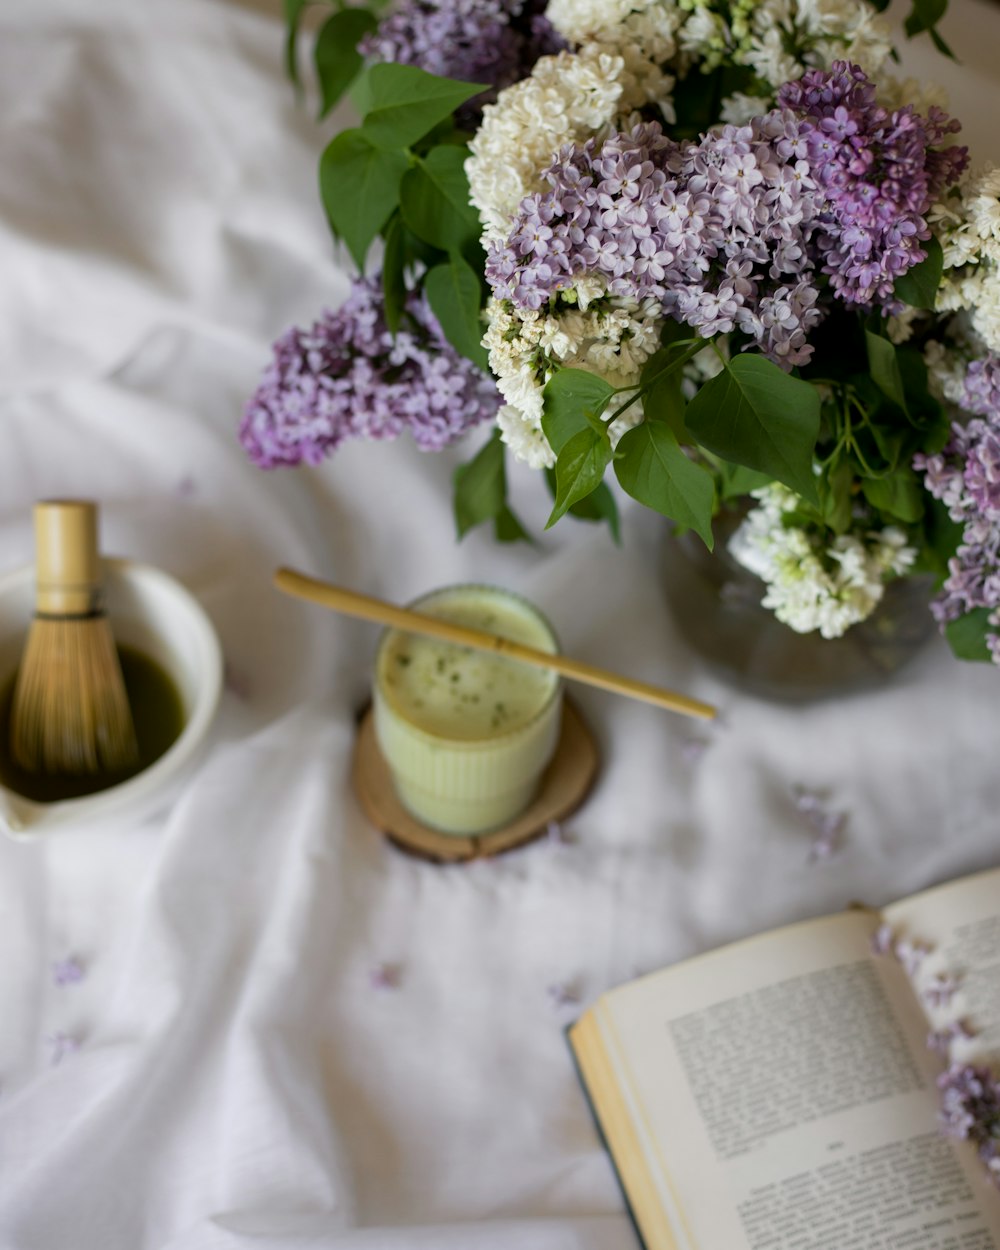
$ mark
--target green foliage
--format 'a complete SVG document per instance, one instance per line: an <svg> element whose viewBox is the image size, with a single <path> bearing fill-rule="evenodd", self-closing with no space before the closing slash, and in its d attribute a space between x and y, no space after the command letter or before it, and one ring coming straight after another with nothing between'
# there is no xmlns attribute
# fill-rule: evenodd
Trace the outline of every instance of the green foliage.
<svg viewBox="0 0 1000 1250"><path fill-rule="evenodd" d="M500 542L531 540L507 503L507 490L504 449L498 429L493 434L471 461L456 468L453 480L453 506L458 535L460 539L471 529L487 520L494 520L494 534Z"/></svg>
<svg viewBox="0 0 1000 1250"><path fill-rule="evenodd" d="M720 501L726 501L746 495L771 483L774 479L769 475L719 459L716 466L719 477L719 493Z"/></svg>
<svg viewBox="0 0 1000 1250"><path fill-rule="evenodd" d="M406 153L381 150L373 146L361 130L351 129L340 132L323 151L320 163L320 192L329 220L336 234L343 238L358 267L363 271L369 246L399 204L401 182L409 163Z"/></svg>
<svg viewBox="0 0 1000 1250"><path fill-rule="evenodd" d="M506 503L494 517L494 535L497 541L504 543L509 543L517 541L532 543L533 539L510 508Z"/></svg>
<svg viewBox="0 0 1000 1250"><path fill-rule="evenodd" d="M925 494L919 481L913 470L905 466L883 477L862 480L861 487L867 501L876 509L894 519L909 524L915 524L922 519L925 509Z"/></svg>
<svg viewBox="0 0 1000 1250"><path fill-rule="evenodd" d="M749 67L722 65L706 73L695 65L674 87L675 124L670 127L671 137L678 141L697 138L718 123L723 99L737 92L745 92L752 89L756 81L755 73ZM767 111L768 103L762 103L761 112Z"/></svg>
<svg viewBox="0 0 1000 1250"><path fill-rule="evenodd" d="M689 404L685 416L686 425L698 442L716 455L784 483L808 501L819 503L812 465L820 424L820 399L815 387L786 373L760 355L742 354L726 364L724 371L704 384Z"/></svg>
<svg viewBox="0 0 1000 1250"><path fill-rule="evenodd" d="M906 401L906 408L911 420L918 424L927 422L943 412L942 406L930 393L928 381L928 369L921 350L908 344L895 348L896 362Z"/></svg>
<svg viewBox="0 0 1000 1250"><path fill-rule="evenodd" d="M370 71L364 71L352 83L349 90L349 97L360 117L364 118L372 109L374 104L370 78Z"/></svg>
<svg viewBox="0 0 1000 1250"><path fill-rule="evenodd" d="M907 404L896 349L891 340L867 328L865 336L868 360L872 378L884 396L907 413Z"/></svg>
<svg viewBox="0 0 1000 1250"><path fill-rule="evenodd" d="M324 66L333 62L342 61L345 67L349 60L355 66L345 84L345 89L356 76L362 65L362 59L356 51L356 45L367 31L375 28L376 20L373 13L384 9L388 0L369 0L365 9L352 9L345 4L345 0L282 0L285 25L284 62L287 75L298 91L302 86L298 67L297 46L301 25L307 9L311 7L336 8L336 17L346 16L343 22L331 29L340 31L340 47L334 50L332 33L326 36L326 47L321 57L318 46L314 50L314 59L319 73L322 94ZM351 15L368 12L364 30L360 19ZM324 25L317 39L317 44L323 39Z"/></svg>
<svg viewBox="0 0 1000 1250"><path fill-rule="evenodd" d="M400 193L403 218L409 228L424 241L444 251L459 250L478 239L481 228L478 215L469 203L469 186L463 167L468 155L467 148L450 145L440 145L432 148L424 157L419 157L403 178Z"/></svg>
<svg viewBox="0 0 1000 1250"><path fill-rule="evenodd" d="M711 473L693 462L684 452L666 422L647 421L626 432L618 444L614 460L615 473L623 489L637 501L688 528L695 529L710 550L714 545L711 527L715 493Z"/></svg>
<svg viewBox="0 0 1000 1250"><path fill-rule="evenodd" d="M945 629L945 635L950 646L957 658L968 661L989 661L991 657L986 641L986 636L990 631L988 619L991 611L987 608L977 608L949 623Z"/></svg>
<svg viewBox="0 0 1000 1250"><path fill-rule="evenodd" d="M379 63L372 66L361 76L353 96L363 113L363 128L366 138L376 147L388 150L407 148L423 137L464 102L483 91L482 84L470 83L438 77L414 66L391 63Z"/></svg>
<svg viewBox="0 0 1000 1250"><path fill-rule="evenodd" d="M404 229L399 212L392 214L385 236L382 275L385 320L390 332L395 334L399 327L404 308L407 291L405 277L405 250Z"/></svg>
<svg viewBox="0 0 1000 1250"><path fill-rule="evenodd" d="M820 511L821 519L835 534L843 534L850 528L853 509L853 497L852 490L855 479L854 467L846 457L819 478Z"/></svg>
<svg viewBox="0 0 1000 1250"><path fill-rule="evenodd" d="M557 456L572 437L588 428L592 428L592 422L599 420L616 390L602 378L583 370L566 368L559 371L546 384L543 391L543 404L542 429L550 445Z"/></svg>
<svg viewBox="0 0 1000 1250"><path fill-rule="evenodd" d="M918 557L916 571L933 573L940 585L948 574L949 561L955 554L961 542L964 530L964 524L952 520L945 505L931 496L925 499L925 512L923 523L925 543Z"/></svg>
<svg viewBox="0 0 1000 1250"><path fill-rule="evenodd" d="M894 296L917 309L933 310L943 271L943 250L937 238L932 235L923 245L927 253L925 259L899 277L894 284Z"/></svg>
<svg viewBox="0 0 1000 1250"><path fill-rule="evenodd" d="M470 462L456 468L454 476L454 511L459 538L463 537L472 528L498 515L506 503L506 478L503 446L498 431L490 438Z"/></svg>
<svg viewBox="0 0 1000 1250"><path fill-rule="evenodd" d="M549 528L559 520L571 506L586 498L602 483L604 472L611 458L610 440L605 430L596 430L588 426L572 436L562 448L557 457L555 468L556 489L554 506L545 528Z"/></svg>
<svg viewBox="0 0 1000 1250"><path fill-rule="evenodd" d="M424 283L426 295L448 341L460 352L486 373L488 369L488 356L481 344L483 329L480 319L480 284L476 274L460 255L455 252L448 262L436 266L427 273Z"/></svg>
<svg viewBox="0 0 1000 1250"><path fill-rule="evenodd" d="M286 72L291 81L298 87L300 82L297 59L297 37L302 18L310 0L283 0L284 18L286 27L285 50L285 64Z"/></svg>
<svg viewBox="0 0 1000 1250"><path fill-rule="evenodd" d="M321 96L320 118L324 117L336 105L362 68L363 59L356 46L364 36L376 28L377 20L370 10L358 8L348 8L334 14L328 19L319 32L314 49L314 58Z"/></svg>
<svg viewBox="0 0 1000 1250"><path fill-rule="evenodd" d="M952 59L956 59L952 51L940 35L936 28L938 22L943 18L948 6L948 0L912 0L911 11L904 24L904 28L908 37L912 37L924 31L928 32L938 51Z"/></svg>
<svg viewBox="0 0 1000 1250"><path fill-rule="evenodd" d="M613 493L603 480L588 496L571 504L567 511L573 517L591 523L607 522L609 529L616 544L620 545L621 539L618 508ZM556 492L556 476L554 468L547 468L544 472L551 495L555 500Z"/></svg>
<svg viewBox="0 0 1000 1250"><path fill-rule="evenodd" d="M681 390L682 374L680 368L664 373L664 367L673 360L677 360L677 352L681 344L669 343L648 359L641 373L640 386L644 392L642 401L646 419L665 422L672 430L679 441L692 441L685 425L685 413L686 403ZM677 323L670 322L671 327Z"/></svg>

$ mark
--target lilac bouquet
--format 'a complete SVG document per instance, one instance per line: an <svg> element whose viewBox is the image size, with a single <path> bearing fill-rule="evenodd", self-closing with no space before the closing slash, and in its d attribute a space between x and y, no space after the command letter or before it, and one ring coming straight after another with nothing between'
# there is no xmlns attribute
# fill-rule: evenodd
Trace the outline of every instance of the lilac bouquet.
<svg viewBox="0 0 1000 1250"><path fill-rule="evenodd" d="M728 551L765 582L764 603L792 628L835 638L876 609L889 580L918 571L939 576L935 612L959 656L1000 659L1000 170L970 173L958 126L934 91L892 77L893 49L880 0L548 0L406 0L387 16L338 4L318 34L314 56L325 111L349 89L362 123L335 136L321 157L320 184L331 227L363 271L378 236L382 271L359 279L346 305L283 337L243 420L242 442L261 466L317 461L351 435L386 438L408 429L421 449L439 449L482 422L494 433L454 478L458 531L491 520L500 539L525 536L505 497L505 455L542 470L554 497L550 525L566 514L618 523L608 470L626 493L712 545L719 513L737 508ZM915 0L905 28L947 50L934 26L944 5ZM290 67L293 73L301 2L288 4Z"/></svg>

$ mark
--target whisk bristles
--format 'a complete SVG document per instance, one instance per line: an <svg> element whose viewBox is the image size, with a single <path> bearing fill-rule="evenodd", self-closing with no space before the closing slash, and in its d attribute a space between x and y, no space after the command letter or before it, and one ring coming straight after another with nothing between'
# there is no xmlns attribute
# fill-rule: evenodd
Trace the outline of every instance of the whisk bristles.
<svg viewBox="0 0 1000 1250"><path fill-rule="evenodd" d="M84 618L36 616L30 627L13 696L10 723L10 752L16 764L25 771L55 774L121 773L138 763L138 745L119 660L108 619L97 612Z"/></svg>

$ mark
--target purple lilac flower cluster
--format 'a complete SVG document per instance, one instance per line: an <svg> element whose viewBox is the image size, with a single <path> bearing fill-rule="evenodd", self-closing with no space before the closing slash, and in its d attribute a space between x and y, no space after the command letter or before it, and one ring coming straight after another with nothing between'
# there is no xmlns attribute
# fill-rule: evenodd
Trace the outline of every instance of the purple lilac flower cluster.
<svg viewBox="0 0 1000 1250"><path fill-rule="evenodd" d="M923 472L927 490L946 505L952 519L964 525L962 541L951 561L941 594L932 606L937 619L943 625L977 608L989 608L991 624L1000 629L1000 358L992 355L969 365L960 406L976 415L964 425L955 423L949 443L940 454L915 456L914 467ZM1000 634L993 632L986 637L994 663L1000 664Z"/></svg>
<svg viewBox="0 0 1000 1250"><path fill-rule="evenodd" d="M938 1086L941 1091L941 1120L946 1131L950 1136L973 1143L993 1182L1000 1188L1000 1083L988 1069L982 1066L954 1064L938 1078Z"/></svg>
<svg viewBox="0 0 1000 1250"><path fill-rule="evenodd" d="M274 356L244 413L239 439L253 462L262 468L318 462L349 438L392 439L408 429L421 450L440 450L472 426L495 416L501 400L493 380L459 355L445 339L422 293L410 293L403 324L394 338L386 325L380 278L355 279L350 296L336 313L327 312L307 331L292 327L274 344Z"/></svg>
<svg viewBox="0 0 1000 1250"><path fill-rule="evenodd" d="M459 120L475 123L484 104L495 97L496 91L528 75L536 60L565 46L543 13L548 0L409 0L384 19L373 33L360 44L360 51L377 60L413 65L440 76L487 84L492 89L464 107Z"/></svg>
<svg viewBox="0 0 1000 1250"><path fill-rule="evenodd" d="M842 300L863 305L891 302L895 280L927 255L920 245L931 233L924 216L940 191L956 182L969 161L966 147L941 146L961 125L934 105L925 119L910 104L891 112L877 104L875 87L859 67L838 61L829 72L813 70L778 90L778 104L803 117L804 154L825 198L817 241L825 272Z"/></svg>
<svg viewBox="0 0 1000 1250"><path fill-rule="evenodd" d="M891 305L894 279L926 255L918 243L930 235L923 216L934 194L960 173L968 159L964 148L933 148L958 127L936 109L924 120L908 106L891 114L874 103L874 87L858 67L836 61L830 71L812 71L778 93L781 106L741 127L727 125L691 143L673 144L655 122L637 125L631 132L564 148L544 175L550 189L525 198L507 241L491 247L486 273L496 295L524 308L537 308L583 273L602 275L612 294L659 299L665 312L708 337L737 329L748 335L772 359L790 368L809 359L808 331L820 320L819 273L828 274L836 295L850 303Z"/></svg>
<svg viewBox="0 0 1000 1250"><path fill-rule="evenodd" d="M743 127L727 126L694 144L679 145L665 137L658 122L639 124L630 133L563 149L545 176L552 190L525 198L507 244L492 246L485 271L496 295L522 307L537 308L581 273L601 274L613 295L659 299L666 314L695 327L705 338L737 328L753 337L769 355L792 366L808 359L806 332L819 317L816 288L802 275L807 269L806 245L815 212L811 178L803 162L787 161L798 142L799 123L791 113L773 112Z"/></svg>

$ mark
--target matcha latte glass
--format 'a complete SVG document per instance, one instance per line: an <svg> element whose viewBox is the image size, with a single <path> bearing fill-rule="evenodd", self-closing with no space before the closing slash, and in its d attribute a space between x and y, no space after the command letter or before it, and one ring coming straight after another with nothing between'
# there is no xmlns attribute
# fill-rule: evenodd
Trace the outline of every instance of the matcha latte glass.
<svg viewBox="0 0 1000 1250"><path fill-rule="evenodd" d="M384 632L376 655L374 693L375 728L379 746L392 774L399 799L417 821L441 832L459 835L483 833L507 825L529 806L557 744L561 725L562 684L557 674L496 655L393 629ZM529 602L507 591L487 585L444 587L408 605L417 611L504 637L550 653L559 651L552 627Z"/></svg>

